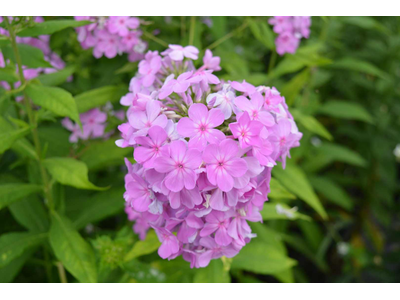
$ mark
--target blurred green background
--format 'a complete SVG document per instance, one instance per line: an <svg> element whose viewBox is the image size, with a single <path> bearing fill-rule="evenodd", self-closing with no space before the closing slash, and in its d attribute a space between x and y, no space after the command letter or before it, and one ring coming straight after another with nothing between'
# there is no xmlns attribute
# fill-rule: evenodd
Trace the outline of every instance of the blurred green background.
<svg viewBox="0 0 400 300"><path fill-rule="evenodd" d="M112 186L106 192L91 192L54 184L53 190L58 210L71 220L74 227L94 250L99 282L400 282L400 223L399 178L400 146L400 17L312 17L311 35L308 40L303 39L295 55L278 56L274 49L275 34L268 23L268 17L141 17L145 22L143 39L149 42L149 49L163 51L163 43L188 45L189 38L201 50L209 48L220 57L222 70L216 74L227 80L245 80L255 85L275 86L285 98L303 136L301 147L291 150L292 157L284 171L279 165L273 169L270 195L262 213L264 224L250 224L257 235L234 259L215 260L205 269L191 270L188 263L179 258L172 261L165 261L158 257L156 250L159 244L153 233L143 242L134 234L123 210L124 175L123 156L131 157L133 151L114 147L118 134L108 141L90 141L84 152L68 143L68 132L60 126L59 120L42 119L39 129L40 141L47 146L47 157L72 155L88 165L90 180L99 186ZM82 93L93 90L102 102L111 101L118 107L119 97L127 92L129 82L137 70L137 63L128 63L126 56L95 59L90 50L82 50L76 38L75 29L69 28L51 35L51 46L73 70L73 80L59 85L73 94L78 104ZM59 282L57 264L48 241L25 249L12 262L0 266L0 282ZM30 196L0 210L0 234L32 230L31 223L39 220L46 230L49 222L41 197ZM34 181L38 171L34 164L11 149L0 156L0 179L2 183L16 177L23 181ZM5 101L0 105L2 114L15 117L15 113ZM67 272L68 282L77 281ZM277 214L277 205L287 213Z"/></svg>

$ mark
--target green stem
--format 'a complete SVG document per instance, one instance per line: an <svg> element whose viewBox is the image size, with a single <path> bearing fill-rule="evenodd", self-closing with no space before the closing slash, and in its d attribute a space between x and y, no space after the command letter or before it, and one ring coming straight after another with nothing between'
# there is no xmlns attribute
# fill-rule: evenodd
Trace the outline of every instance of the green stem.
<svg viewBox="0 0 400 300"><path fill-rule="evenodd" d="M48 176L44 167L41 160L41 148L37 128L37 126L30 100L27 96L25 90L23 93L24 97L24 101L27 111L28 119L32 129L31 130L34 144L35 148L38 158L38 162L41 175L44 187L45 194L50 210L54 209L53 198L51 192L51 185L50 187ZM6 15L4 19L9 32L10 39L18 69L21 85L22 86L26 86L26 82L23 71L22 66L22 62L16 41L16 36L13 28L9 22L8 17Z"/></svg>
<svg viewBox="0 0 400 300"><path fill-rule="evenodd" d="M189 41L188 45L193 45L195 32L196 22L196 18L195 16L191 16L190 23Z"/></svg>
<svg viewBox="0 0 400 300"><path fill-rule="evenodd" d="M68 283L66 275L65 270L62 263L61 262L57 262L57 267L59 275L61 282L62 283Z"/></svg>
<svg viewBox="0 0 400 300"><path fill-rule="evenodd" d="M143 35L148 38L161 45L162 45L162 46L167 48L169 44L164 41L156 37L150 33L146 31L143 31Z"/></svg>
<svg viewBox="0 0 400 300"><path fill-rule="evenodd" d="M206 48L206 49L210 49L210 50L216 47L227 40L239 33L247 27L248 27L248 23L246 20L242 25L224 36L213 43Z"/></svg>
<svg viewBox="0 0 400 300"><path fill-rule="evenodd" d="M277 57L277 52L274 50L272 50L272 53L271 58L269 62L268 73L270 73L273 69L275 65Z"/></svg>

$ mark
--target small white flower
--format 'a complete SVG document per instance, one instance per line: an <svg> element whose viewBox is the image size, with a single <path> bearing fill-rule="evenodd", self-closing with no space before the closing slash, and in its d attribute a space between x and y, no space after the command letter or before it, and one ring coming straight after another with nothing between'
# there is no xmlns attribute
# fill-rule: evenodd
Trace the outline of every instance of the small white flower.
<svg viewBox="0 0 400 300"><path fill-rule="evenodd" d="M277 204L276 207L276 212L281 215L285 215L287 218L292 219L295 217L294 214L299 209L296 207L294 207L290 209L286 209L282 206L279 204Z"/></svg>
<svg viewBox="0 0 400 300"><path fill-rule="evenodd" d="M337 250L339 254L343 256L347 255L349 251L349 247L348 243L344 242L339 242L337 245Z"/></svg>
<svg viewBox="0 0 400 300"><path fill-rule="evenodd" d="M393 152L393 154L397 157L395 158L400 159L400 144L397 144Z"/></svg>

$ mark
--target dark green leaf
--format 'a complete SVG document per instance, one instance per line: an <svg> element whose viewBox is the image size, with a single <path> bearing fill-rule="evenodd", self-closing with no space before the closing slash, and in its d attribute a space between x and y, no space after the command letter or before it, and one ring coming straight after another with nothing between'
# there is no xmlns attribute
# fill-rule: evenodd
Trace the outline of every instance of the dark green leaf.
<svg viewBox="0 0 400 300"><path fill-rule="evenodd" d="M8 283L13 281L13 280L18 274L23 266L26 262L32 255L34 253L35 249L27 249L23 254L18 257L14 259L4 267L0 268L0 283Z"/></svg>
<svg viewBox="0 0 400 300"><path fill-rule="evenodd" d="M47 237L47 233L40 233L18 232L11 233L7 233L0 236L0 268L5 266L16 258L20 256L26 250L40 244L45 241Z"/></svg>
<svg viewBox="0 0 400 300"><path fill-rule="evenodd" d="M16 202L12 203L9 208L14 218L23 226L27 229L31 231L40 232L46 232L49 228L49 221L48 214L45 209L43 203L37 198L39 197L31 196Z"/></svg>
<svg viewBox="0 0 400 300"><path fill-rule="evenodd" d="M36 193L42 191L42 187L38 185L33 184L19 183L7 183L9 184L4 184L0 185L0 209L7 206L12 203L25 197L31 194Z"/></svg>
<svg viewBox="0 0 400 300"><path fill-rule="evenodd" d="M4 68L0 68L0 81L6 81L10 83L14 83L18 81L19 81L19 79L14 69L10 67L6 67Z"/></svg>
<svg viewBox="0 0 400 300"><path fill-rule="evenodd" d="M230 278L229 273L224 267L223 263L221 259L213 259L215 260L211 260L208 266L204 268L200 268L200 269L196 271L194 278L194 283L230 283Z"/></svg>
<svg viewBox="0 0 400 300"><path fill-rule="evenodd" d="M326 115L332 116L336 118L349 119L364 121L370 123L374 123L373 118L366 109L357 103L353 103L348 101L332 100L327 102L319 108L319 112Z"/></svg>

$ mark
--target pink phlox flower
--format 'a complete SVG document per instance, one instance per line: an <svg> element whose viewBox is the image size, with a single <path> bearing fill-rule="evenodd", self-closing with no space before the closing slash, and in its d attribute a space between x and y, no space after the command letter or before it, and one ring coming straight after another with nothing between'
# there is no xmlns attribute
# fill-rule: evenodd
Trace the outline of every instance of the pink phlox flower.
<svg viewBox="0 0 400 300"><path fill-rule="evenodd" d="M293 27L292 17L288 16L276 16L274 17L269 19L268 22L269 24L274 25L273 28L274 32L279 34L284 32L291 31L292 31Z"/></svg>
<svg viewBox="0 0 400 300"><path fill-rule="evenodd" d="M157 125L164 129L167 124L167 118L164 114L160 114L161 112L161 107L158 101L152 100L147 102L146 107L146 111L135 111L131 113L128 117L129 123L133 128L137 130L136 135L141 136L147 135L148 130L153 126Z"/></svg>
<svg viewBox="0 0 400 300"><path fill-rule="evenodd" d="M264 98L260 93L256 92L250 95L251 100L249 101L247 97L241 96L235 98L234 102L236 106L244 112L248 112L251 120L256 120L261 122L264 126L270 127L275 124L275 120L273 116L268 111L264 110Z"/></svg>
<svg viewBox="0 0 400 300"><path fill-rule="evenodd" d="M131 174L132 180L126 184L126 191L124 195L125 201L129 203L137 212L143 212L147 211L152 201L155 197L153 192L144 179L140 176L136 174Z"/></svg>
<svg viewBox="0 0 400 300"><path fill-rule="evenodd" d="M107 114L101 111L97 108L96 108L80 115L80 119L82 123L83 127L83 135L89 137L95 138L103 136L105 130L107 117Z"/></svg>
<svg viewBox="0 0 400 300"><path fill-rule="evenodd" d="M154 228L159 239L162 244L161 245L158 250L158 254L164 259L169 258L173 255L179 252L180 248L180 244L176 236L174 235L169 231L163 228Z"/></svg>
<svg viewBox="0 0 400 300"><path fill-rule="evenodd" d="M152 126L148 131L148 136L139 136L135 138L136 143L140 145L139 147L135 148L134 153L134 158L138 163L142 164L145 169L154 168L154 162L156 158L160 156L161 150L167 139L167 135L164 129L159 126Z"/></svg>
<svg viewBox="0 0 400 300"><path fill-rule="evenodd" d="M218 144L211 144L206 147L203 153L203 159L206 165L207 175L208 180L214 185L218 186L223 192L229 192L234 187L234 181L233 177L239 177L244 175L247 170L247 162L238 156L239 147L236 142L230 139L225 139Z"/></svg>
<svg viewBox="0 0 400 300"><path fill-rule="evenodd" d="M139 73L144 76L143 77L143 84L146 88L147 87L151 86L156 78L156 73L160 70L161 66L161 57L157 55L153 57L149 60L142 60L139 64Z"/></svg>
<svg viewBox="0 0 400 300"><path fill-rule="evenodd" d="M253 121L251 120L248 112L246 110L240 117L237 122L229 124L229 127L234 137L238 138L240 146L244 148L254 145L260 144L260 139L259 135L263 127L264 127L262 123L258 121Z"/></svg>
<svg viewBox="0 0 400 300"><path fill-rule="evenodd" d="M284 32L278 36L275 41L276 46L276 50L279 55L282 55L286 53L294 54L296 51L299 45L300 41L300 39L290 32Z"/></svg>
<svg viewBox="0 0 400 300"><path fill-rule="evenodd" d="M177 61L181 61L186 57L190 59L197 60L198 58L199 51L196 47L192 46L189 46L183 47L180 45L169 45L169 49L163 52L162 54L164 55L168 55L172 60Z"/></svg>
<svg viewBox="0 0 400 300"><path fill-rule="evenodd" d="M119 54L121 49L120 42L119 38L105 30L100 30L96 32L97 43L94 48L93 50L93 54L96 58L100 58L103 54L108 58L113 58L118 54Z"/></svg>
<svg viewBox="0 0 400 300"><path fill-rule="evenodd" d="M213 57L211 50L207 49L203 58L203 62L206 69L214 71L219 71L221 70L220 63L220 57L216 56Z"/></svg>
<svg viewBox="0 0 400 300"><path fill-rule="evenodd" d="M232 114L232 112L237 112L236 106L234 104L235 94L232 90L229 84L224 84L222 90L216 93L209 94L207 97L206 101L209 106L212 106L221 109L224 115L225 120L230 118Z"/></svg>
<svg viewBox="0 0 400 300"><path fill-rule="evenodd" d="M174 92L177 93L182 93L186 92L189 87L191 82L189 80L193 73L192 71L191 71L180 74L176 80L173 75L166 80L160 91L159 95L159 99L164 99Z"/></svg>
<svg viewBox="0 0 400 300"><path fill-rule="evenodd" d="M310 16L294 16L293 19L293 27L296 37L301 38L301 37L308 38L310 34L311 18Z"/></svg>
<svg viewBox="0 0 400 300"><path fill-rule="evenodd" d="M223 256L225 256L229 258L231 258L237 255L239 251L235 249L232 245L224 246L222 246L216 243L216 242L213 238L208 236L209 237L204 237L200 239L200 245L204 247L205 247L206 251L205 251L199 255L198 259L198 263L199 267L206 267L209 263L211 259L217 259Z"/></svg>
<svg viewBox="0 0 400 300"><path fill-rule="evenodd" d="M197 148L198 149L203 150L208 143L212 144L217 143L225 138L225 136L221 131L214 128L220 125L224 122L224 116L221 110L217 109L212 109L209 111L205 105L201 103L195 103L189 107L189 118L183 118L179 120L177 127L178 132L181 136L190 138L189 147Z"/></svg>
<svg viewBox="0 0 400 300"><path fill-rule="evenodd" d="M78 142L79 138L81 138L83 139L82 133L80 127L77 123L73 123L69 118L64 118L61 122L63 127L64 127L73 133L69 136L69 140L71 143L75 143Z"/></svg>
<svg viewBox="0 0 400 300"><path fill-rule="evenodd" d="M197 176L194 170L198 168L202 164L201 153L195 149L188 149L187 145L182 141L174 141L169 145L170 146L162 149L166 149L159 158L156 159L155 166L156 171L162 173L167 173L165 180L166 187L173 192L178 192L185 188L189 190L195 188Z"/></svg>
<svg viewBox="0 0 400 300"><path fill-rule="evenodd" d="M206 222L204 226L200 232L200 236L203 237L209 236L215 232L215 241L218 245L223 246L228 246L232 242L232 238L228 234L227 230L230 223L229 218L226 218L226 214L223 212L217 211L213 211L205 217Z"/></svg>
<svg viewBox="0 0 400 300"><path fill-rule="evenodd" d="M139 27L140 22L138 18L126 16L110 16L107 23L107 27L110 33L117 34L121 36L125 36L129 34L129 29L135 29Z"/></svg>
<svg viewBox="0 0 400 300"><path fill-rule="evenodd" d="M240 92L242 92L246 94L253 94L256 90L256 88L252 85L248 83L244 80L242 81L244 82L240 83L236 81L231 82L230 84L232 88Z"/></svg>

